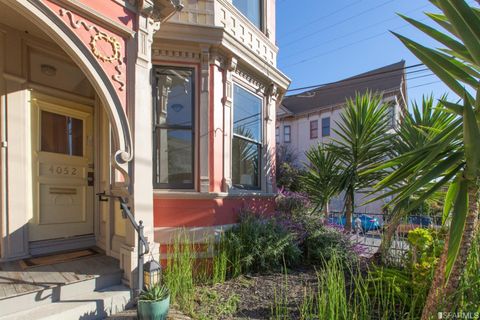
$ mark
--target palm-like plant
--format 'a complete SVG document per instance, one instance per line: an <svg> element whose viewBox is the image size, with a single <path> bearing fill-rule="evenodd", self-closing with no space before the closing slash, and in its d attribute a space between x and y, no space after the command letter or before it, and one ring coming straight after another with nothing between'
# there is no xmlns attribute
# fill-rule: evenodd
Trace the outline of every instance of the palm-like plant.
<svg viewBox="0 0 480 320"><path fill-rule="evenodd" d="M478 9L471 7L463 0L430 0L444 14L427 14L431 19L442 27L446 32L439 31L418 21L404 17L411 24L446 47L442 49L431 49L400 35L395 34L413 54L414 54L427 66L453 91L463 99L462 105L445 101L441 103L451 112L459 116L425 146L390 161L389 165L399 168L378 184L378 188L390 188L406 177L413 177L413 183L398 190L394 200L397 204L407 199L420 189L425 188L422 196L410 205L408 209L412 209L431 194L452 180L445 198L444 216L451 214L451 222L447 248L439 266L445 265L445 269L437 273L424 309L423 319L428 319L439 305L440 299L453 296L459 284L473 239L477 232L480 168L480 92L479 88L480 70L480 14ZM453 300L449 299L443 307L447 311L452 310ZM466 88L476 91L476 99ZM457 139L463 142L452 148Z"/></svg>
<svg viewBox="0 0 480 320"><path fill-rule="evenodd" d="M370 188L384 176L383 170L371 171L367 174L360 175L360 173L366 170L370 167L380 163L385 160L390 148L390 138L388 132L390 123L388 117L388 111L389 105L382 102L382 96L368 92L362 95L358 93L354 99L348 99L344 111L341 115L341 121L337 124L338 128L333 131L338 135L338 139L333 139L333 143L329 145L329 150L337 155L342 172L339 182L340 189L345 192L345 208L346 216L345 231L351 231L351 224L352 214L355 207L355 201L354 194L358 191L362 191Z"/></svg>
<svg viewBox="0 0 480 320"><path fill-rule="evenodd" d="M319 143L317 146L312 148L306 152L308 163L305 163L306 171L301 177L301 181L303 185L303 189L309 194L310 199L315 206L314 211L320 211L324 213L325 218L328 218L329 209L328 205L332 197L338 194L340 190L339 180L340 174L339 160L336 154L330 151Z"/></svg>
<svg viewBox="0 0 480 320"><path fill-rule="evenodd" d="M450 113L443 111L440 103L435 104L432 96L423 98L420 106L414 101L412 107L412 113L406 113L402 119L401 125L396 128L394 139L392 139L392 149L395 156L405 155L423 147L431 141L441 132L451 124L455 117ZM417 192L406 198L395 205L390 216L390 220L380 247L378 253L381 257L385 257L387 252L390 247L393 236L401 220L408 212L409 205L421 196L423 190L417 190ZM372 201L389 195L397 193L399 189L407 187L414 182L414 177L408 176L403 179L397 180L390 193L385 193ZM450 147L455 149L455 145L458 145L458 140Z"/></svg>

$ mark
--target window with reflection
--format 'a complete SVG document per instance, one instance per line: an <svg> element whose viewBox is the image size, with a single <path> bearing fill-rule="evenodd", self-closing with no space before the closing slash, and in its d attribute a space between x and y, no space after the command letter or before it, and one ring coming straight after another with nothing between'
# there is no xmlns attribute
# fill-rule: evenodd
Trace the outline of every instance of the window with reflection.
<svg viewBox="0 0 480 320"><path fill-rule="evenodd" d="M246 17L254 24L257 28L262 29L262 15L263 9L262 11L263 1L261 0L233 0L232 2L235 7Z"/></svg>
<svg viewBox="0 0 480 320"><path fill-rule="evenodd" d="M60 114L50 112L42 110L41 113L41 151L62 154L72 156L83 156L83 121L75 118Z"/></svg>
<svg viewBox="0 0 480 320"><path fill-rule="evenodd" d="M194 106L195 97L194 70L188 68L166 67L156 67L155 71L156 85L156 96L154 100L154 148L153 153L154 161L153 180L154 188L189 189L194 188Z"/></svg>
<svg viewBox="0 0 480 320"><path fill-rule="evenodd" d="M322 137L330 136L330 117L325 117L327 118L322 118Z"/></svg>
<svg viewBox="0 0 480 320"><path fill-rule="evenodd" d="M237 85L234 85L233 102L233 128L232 151L232 182L235 187L241 189L261 189L261 178L260 180L261 168L262 140L262 100L255 95Z"/></svg>

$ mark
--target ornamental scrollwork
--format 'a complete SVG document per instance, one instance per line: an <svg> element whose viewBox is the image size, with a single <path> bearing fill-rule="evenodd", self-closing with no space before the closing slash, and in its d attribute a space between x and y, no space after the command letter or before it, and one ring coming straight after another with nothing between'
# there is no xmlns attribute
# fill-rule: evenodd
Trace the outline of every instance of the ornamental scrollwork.
<svg viewBox="0 0 480 320"><path fill-rule="evenodd" d="M125 83L123 76L122 66L123 64L121 52L121 43L114 36L110 36L104 32L103 32L96 26L91 24L80 18L76 18L71 11L61 8L59 11L60 16L67 16L73 29L77 29L83 27L86 31L90 32L94 31L96 33L91 34L90 43L90 49L95 57L103 62L116 64L115 68L116 74L112 75L111 79L119 84L118 90L124 91ZM100 48L100 43L104 43L111 47L111 54L104 54Z"/></svg>

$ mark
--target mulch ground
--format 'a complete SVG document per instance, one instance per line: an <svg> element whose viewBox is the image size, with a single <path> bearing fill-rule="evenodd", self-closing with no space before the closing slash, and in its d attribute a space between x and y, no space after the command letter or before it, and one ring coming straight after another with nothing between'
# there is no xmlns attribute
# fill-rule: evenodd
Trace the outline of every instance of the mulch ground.
<svg viewBox="0 0 480 320"><path fill-rule="evenodd" d="M200 288L198 289L195 309L199 319L270 319L272 312L272 307L275 300L279 300L283 297L287 303L293 319L297 318L296 313L303 300L306 288L315 288L317 279L316 270L310 267L293 269L289 270L287 276L283 273L279 272L267 274L244 275L221 284ZM229 306L232 302L236 302L236 309L233 313L229 312Z"/></svg>

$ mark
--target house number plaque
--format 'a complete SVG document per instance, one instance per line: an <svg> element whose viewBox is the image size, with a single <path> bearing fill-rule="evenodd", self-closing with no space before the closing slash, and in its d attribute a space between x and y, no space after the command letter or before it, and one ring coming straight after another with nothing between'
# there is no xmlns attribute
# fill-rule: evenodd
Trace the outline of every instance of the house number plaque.
<svg viewBox="0 0 480 320"><path fill-rule="evenodd" d="M48 168L48 173L52 175L72 176L78 176L80 170L78 168L74 167L57 165L50 165Z"/></svg>

